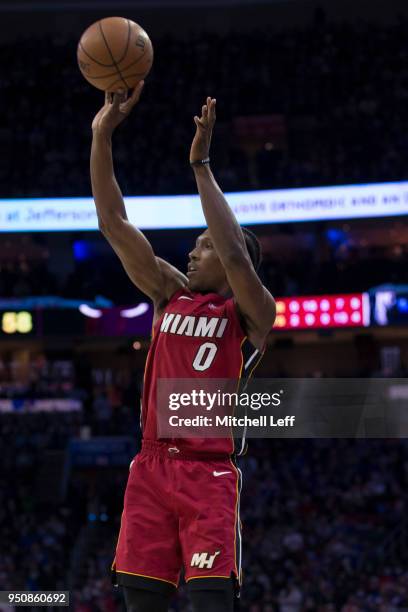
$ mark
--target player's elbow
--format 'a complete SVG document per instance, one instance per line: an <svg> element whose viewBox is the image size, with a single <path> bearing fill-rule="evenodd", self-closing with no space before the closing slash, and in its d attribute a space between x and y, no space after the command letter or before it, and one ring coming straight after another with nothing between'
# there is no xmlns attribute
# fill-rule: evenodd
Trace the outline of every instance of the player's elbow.
<svg viewBox="0 0 408 612"><path fill-rule="evenodd" d="M264 329L268 334L274 325L276 318L276 303L274 298L264 289L264 295L265 297L263 307L262 306L263 324Z"/></svg>
<svg viewBox="0 0 408 612"><path fill-rule="evenodd" d="M123 221L119 217L111 215L106 216L98 215L98 227L100 231L106 238L114 236L118 232L120 231L120 226Z"/></svg>
<svg viewBox="0 0 408 612"><path fill-rule="evenodd" d="M98 228L100 232L104 235L106 235L107 231L107 224L105 220L99 216L98 217Z"/></svg>

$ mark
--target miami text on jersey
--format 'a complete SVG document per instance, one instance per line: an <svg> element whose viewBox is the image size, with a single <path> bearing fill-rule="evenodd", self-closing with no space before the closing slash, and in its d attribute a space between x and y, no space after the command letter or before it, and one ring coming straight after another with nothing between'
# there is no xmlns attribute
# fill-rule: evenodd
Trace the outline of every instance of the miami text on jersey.
<svg viewBox="0 0 408 612"><path fill-rule="evenodd" d="M185 315L173 313L165 313L160 328L160 332L188 336L198 337L221 338L224 334L228 322L228 318L223 318L202 316L198 317L189 315Z"/></svg>

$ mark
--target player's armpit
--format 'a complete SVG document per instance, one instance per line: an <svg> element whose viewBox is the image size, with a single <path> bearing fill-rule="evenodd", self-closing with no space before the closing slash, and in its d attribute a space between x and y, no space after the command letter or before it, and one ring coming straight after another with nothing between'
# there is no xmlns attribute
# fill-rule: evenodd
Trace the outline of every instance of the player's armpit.
<svg viewBox="0 0 408 612"><path fill-rule="evenodd" d="M168 262L159 257L156 257L163 275L164 283L164 294L166 302L169 301L176 291L188 285L188 277L175 267Z"/></svg>
<svg viewBox="0 0 408 612"><path fill-rule="evenodd" d="M238 310L245 324L245 330L250 341L258 348L262 348L264 342L274 323L276 315L276 307L275 300L267 289L263 286L261 281L256 272L248 255L244 254L230 258L227 262L223 262L227 277L228 282L234 295Z"/></svg>
<svg viewBox="0 0 408 612"><path fill-rule="evenodd" d="M169 299L174 292L188 282L187 278L175 268L163 260L156 257L150 243L141 231L134 226L127 220L117 216L114 220L100 225L100 229L118 256L125 270L132 282L157 305Z"/></svg>

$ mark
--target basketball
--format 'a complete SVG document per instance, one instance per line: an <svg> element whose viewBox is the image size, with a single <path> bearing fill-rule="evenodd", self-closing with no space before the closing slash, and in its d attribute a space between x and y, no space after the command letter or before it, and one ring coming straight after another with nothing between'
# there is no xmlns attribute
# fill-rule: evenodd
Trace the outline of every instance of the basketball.
<svg viewBox="0 0 408 612"><path fill-rule="evenodd" d="M131 20L120 17L108 17L94 23L84 31L80 39L77 49L78 64L81 72L87 81L100 90L114 92L120 89L131 89L149 73L153 62L153 48L149 36L141 26Z"/></svg>

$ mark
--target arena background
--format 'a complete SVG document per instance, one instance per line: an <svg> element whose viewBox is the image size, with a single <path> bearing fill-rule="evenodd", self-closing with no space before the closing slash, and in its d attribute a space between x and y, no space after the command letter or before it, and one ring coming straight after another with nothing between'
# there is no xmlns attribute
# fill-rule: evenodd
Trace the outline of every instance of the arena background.
<svg viewBox="0 0 408 612"><path fill-rule="evenodd" d="M116 175L125 195L168 195L196 193L187 157L193 132L192 118L207 94L217 97L218 117L211 156L215 175L226 192L408 181L408 93L407 6L404 1L348 2L182 2L39 2L0 2L1 112L0 198L90 197L89 165L90 123L104 97L85 82L76 66L75 49L82 30L95 20L115 13L141 22L152 38L156 59L139 106L114 137ZM107 242L96 232L9 232L3 224L0 251L0 425L1 429L0 508L0 590L69 590L74 612L123 611L121 595L110 583L109 570L117 535L129 462L140 444L139 403L149 332L148 310L141 324L122 313L146 301L126 277ZM360 440L256 440L243 460L244 585L241 609L246 612L390 612L408 609L407 530L408 447L404 438ZM257 377L406 377L408 364L408 217L371 218L368 204L365 218L252 225L264 248L263 281L279 300L278 320L269 337L269 349L257 372ZM303 296L324 312L321 300L361 299L367 294L368 321L350 326L332 313L334 327L317 324L303 331L291 316L304 308ZM156 252L184 270L198 229L146 231ZM190 607L182 588L171 610L187 612Z"/></svg>

